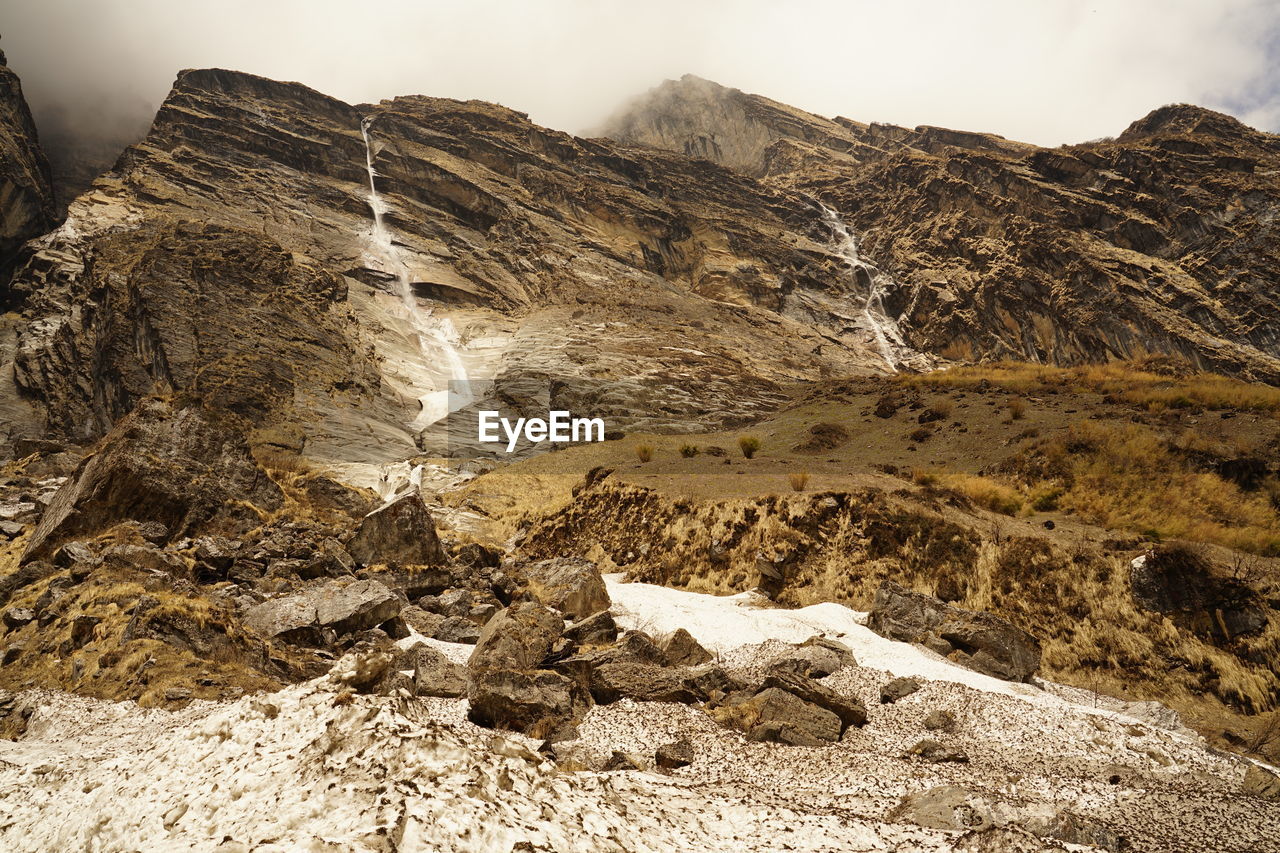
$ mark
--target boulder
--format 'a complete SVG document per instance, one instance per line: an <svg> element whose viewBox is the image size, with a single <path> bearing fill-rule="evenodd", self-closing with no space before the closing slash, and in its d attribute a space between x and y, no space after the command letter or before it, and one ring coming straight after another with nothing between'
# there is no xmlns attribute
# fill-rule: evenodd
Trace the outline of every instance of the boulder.
<svg viewBox="0 0 1280 853"><path fill-rule="evenodd" d="M436 613L428 611L417 605L410 605L403 608L399 614L409 628L426 637L434 637L444 621L446 617Z"/></svg>
<svg viewBox="0 0 1280 853"><path fill-rule="evenodd" d="M858 699L844 696L810 679L788 672L772 672L764 679L763 686L767 689L782 689L809 703L835 714L841 722L841 729L837 736L848 726L863 726L867 720L866 709Z"/></svg>
<svg viewBox="0 0 1280 853"><path fill-rule="evenodd" d="M693 747L688 738L682 738L677 741L659 746L655 752L655 763L657 767L668 769L675 769L692 764L695 759Z"/></svg>
<svg viewBox="0 0 1280 853"><path fill-rule="evenodd" d="M593 668L590 677L590 688L593 699L599 704L608 704L624 697L639 701L672 702L690 705L705 698L686 669L663 667L647 663L623 662L619 663L607 663Z"/></svg>
<svg viewBox="0 0 1280 853"><path fill-rule="evenodd" d="M616 624L610 612L605 610L574 623L564 631L563 637L578 646L596 646L614 643L617 639L618 633Z"/></svg>
<svg viewBox="0 0 1280 853"><path fill-rule="evenodd" d="M753 740L769 741L798 746L819 746L839 739L843 726L839 717L834 713L803 700L786 690L770 687L733 709L742 723L747 736Z"/></svg>
<svg viewBox="0 0 1280 853"><path fill-rule="evenodd" d="M563 620L549 609L535 602L519 602L505 609L488 622L481 632L468 663L473 672L492 669L530 670L537 669L550 652L563 629Z"/></svg>
<svg viewBox="0 0 1280 853"><path fill-rule="evenodd" d="M1258 594L1247 584L1239 579L1219 576L1204 554L1187 545L1176 543L1161 546L1131 561L1130 581L1132 597L1139 608L1167 615L1175 624L1219 644L1226 644L1243 635L1255 634L1265 629L1268 622L1267 607Z"/></svg>
<svg viewBox="0 0 1280 853"><path fill-rule="evenodd" d="M419 643L406 651L399 653L391 665L391 670L398 676L409 673L406 679L413 695L421 697L432 697L455 698L466 696L468 684L465 668L453 662L441 652L425 644Z"/></svg>
<svg viewBox="0 0 1280 853"><path fill-rule="evenodd" d="M367 579L352 582L332 581L307 596L315 604L317 624L331 628L340 634L370 629L398 615L403 601L384 585L374 580Z"/></svg>
<svg viewBox="0 0 1280 853"><path fill-rule="evenodd" d="M316 626L317 612L315 602L303 596L285 596L257 604L245 612L242 620L246 626L266 638L278 638L287 642L312 645L319 642L320 635Z"/></svg>
<svg viewBox="0 0 1280 853"><path fill-rule="evenodd" d="M469 707L468 718L479 725L516 731L536 737L543 736L574 718L587 704L578 687L570 679L550 671L518 671L510 669L492 669L473 674L468 692Z"/></svg>
<svg viewBox="0 0 1280 853"><path fill-rule="evenodd" d="M43 561L33 561L20 566L17 570L0 577L0 605L7 603L13 594L19 590L37 582L57 572L57 568L49 562Z"/></svg>
<svg viewBox="0 0 1280 853"><path fill-rule="evenodd" d="M882 704L890 704L916 692L920 689L920 685L915 679L900 677L892 680L880 688L880 700Z"/></svg>
<svg viewBox="0 0 1280 853"><path fill-rule="evenodd" d="M21 627L35 620L36 617L34 611L28 608L7 608L3 613L1 619L6 627L11 629Z"/></svg>
<svg viewBox="0 0 1280 853"><path fill-rule="evenodd" d="M711 661L714 657L686 630L681 628L668 637L660 646L668 662L675 666L696 666Z"/></svg>
<svg viewBox="0 0 1280 853"><path fill-rule="evenodd" d="M887 820L894 823L909 822L926 828L952 831L957 830L982 830L994 826L990 803L967 788L951 785L943 785L907 795L887 814Z"/></svg>
<svg viewBox="0 0 1280 853"><path fill-rule="evenodd" d="M362 521L356 533L347 544L347 550L354 559L364 565L383 564L403 566L444 564L446 558L436 533L434 522L419 493L414 491L368 514Z"/></svg>
<svg viewBox="0 0 1280 853"><path fill-rule="evenodd" d="M396 653L384 636L380 641L362 643L343 656L331 669L329 676L336 684L346 686L357 692L366 694L377 692L378 688L386 685Z"/></svg>
<svg viewBox="0 0 1280 853"><path fill-rule="evenodd" d="M959 664L991 676L1012 681L1028 681L1038 669L1040 660L1040 645L1029 633L992 614L967 610L943 602L931 596L908 590L889 580L876 593L867 621L868 628L890 639L923 644Z"/></svg>
<svg viewBox="0 0 1280 853"><path fill-rule="evenodd" d="M143 400L106 435L98 452L86 458L71 478L60 488L31 537L21 561L26 562L49 555L65 540L93 536L125 520L163 523L170 537L188 536L198 532L238 535L261 523L259 511L277 510L283 503L281 491L254 460L237 424L228 416L193 405L180 407L169 401L149 398Z"/></svg>
<svg viewBox="0 0 1280 853"><path fill-rule="evenodd" d="M570 619L582 619L609 608L611 602L599 569L592 561L579 558L554 558L533 563L523 567L527 592L540 603L557 610Z"/></svg>
<svg viewBox="0 0 1280 853"><path fill-rule="evenodd" d="M461 616L450 616L443 619L432 636L436 639L446 642L475 645L482 635L482 629L472 619Z"/></svg>
<svg viewBox="0 0 1280 853"><path fill-rule="evenodd" d="M950 712L945 710L933 710L924 718L923 725L925 729L933 731L942 731L949 732L954 729L956 722L954 715Z"/></svg>
<svg viewBox="0 0 1280 853"><path fill-rule="evenodd" d="M1272 801L1280 802L1280 776L1258 765L1251 762L1244 777L1242 789L1245 794Z"/></svg>

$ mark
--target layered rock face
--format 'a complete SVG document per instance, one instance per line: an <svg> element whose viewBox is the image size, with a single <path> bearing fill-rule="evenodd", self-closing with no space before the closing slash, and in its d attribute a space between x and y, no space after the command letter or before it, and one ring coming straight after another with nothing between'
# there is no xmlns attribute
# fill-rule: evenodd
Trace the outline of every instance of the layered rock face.
<svg viewBox="0 0 1280 853"><path fill-rule="evenodd" d="M48 230L54 223L56 216L49 165L40 146L33 120L23 95L19 78L7 65L4 54L0 51L0 280L7 276L15 254L23 242Z"/></svg>
<svg viewBox="0 0 1280 853"><path fill-rule="evenodd" d="M666 82L616 117L604 129L610 137L707 158L762 179L768 185L811 193L837 209L861 237L863 253L897 280L884 302L914 348L960 359L1006 358L1073 364L1160 352L1178 354L1204 367L1271 382L1280 381L1280 312L1274 283L1278 252L1273 221L1280 199L1280 140L1214 112L1182 105L1161 108L1135 123L1116 139L1046 150L988 134L827 119L697 78Z"/></svg>
<svg viewBox="0 0 1280 853"><path fill-rule="evenodd" d="M449 379L487 377L501 383L586 376L609 384L607 396L656 423L689 427L744 419L777 403L781 383L886 366L859 319L859 287L816 201L706 162L542 129L523 115L491 104L411 97L356 108L304 87L226 71L183 71L145 139L70 207L65 225L30 245L12 287L25 315L12 360L20 392L53 432L84 442L102 435L147 393L181 391L214 394L294 450L328 461L381 461L410 455L426 413ZM24 422L11 416L6 430L18 434Z"/></svg>

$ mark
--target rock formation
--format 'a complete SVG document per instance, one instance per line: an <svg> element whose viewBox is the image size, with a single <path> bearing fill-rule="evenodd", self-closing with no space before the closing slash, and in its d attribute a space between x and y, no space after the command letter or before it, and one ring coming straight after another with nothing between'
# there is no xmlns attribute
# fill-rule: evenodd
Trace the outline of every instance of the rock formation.
<svg viewBox="0 0 1280 853"><path fill-rule="evenodd" d="M4 282L10 273L15 255L24 241L48 231L57 220L49 165L41 148L34 123L23 94L19 77L8 67L4 54L0 51L0 308L6 307Z"/></svg>
<svg viewBox="0 0 1280 853"><path fill-rule="evenodd" d="M958 359L1006 358L1063 364L1131 357L1153 352L1178 354L1203 367L1271 382L1280 381L1280 309L1272 282L1278 259L1270 212L1280 198L1280 140L1218 113L1186 105L1165 106L1136 121L1117 138L1047 150L990 135L925 126L914 128L825 118L688 75L663 84L613 118L602 131L613 138L701 157L762 179L765 184L809 193L837 209L859 236L863 254L894 276L897 286L884 301L912 347Z"/></svg>

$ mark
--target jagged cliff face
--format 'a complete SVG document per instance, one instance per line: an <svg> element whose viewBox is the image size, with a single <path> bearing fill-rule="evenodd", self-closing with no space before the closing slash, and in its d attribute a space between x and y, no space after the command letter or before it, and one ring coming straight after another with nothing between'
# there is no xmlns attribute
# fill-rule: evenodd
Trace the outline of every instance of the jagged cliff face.
<svg viewBox="0 0 1280 853"><path fill-rule="evenodd" d="M660 86L610 122L604 132L617 139L706 157L762 179L768 185L812 194L837 208L860 234L864 255L893 274L898 286L885 300L912 346L958 359L1010 358L1069 364L1154 353L1177 353L1207 368L1271 382L1280 381L1280 297L1275 284L1280 250L1273 219L1280 208L1280 139L1208 110L1184 106L1163 107L1133 125L1115 140L1045 150L987 134L830 120L688 76Z"/></svg>
<svg viewBox="0 0 1280 853"><path fill-rule="evenodd" d="M23 242L48 230L56 218L49 166L38 140L34 123L24 97L18 76L8 68L4 55L0 51L0 279L7 274L14 255Z"/></svg>
<svg viewBox="0 0 1280 853"><path fill-rule="evenodd" d="M491 104L411 96L357 108L304 87L209 69L182 73L145 139L70 207L65 225L30 245L11 289L25 316L13 365L22 396L53 431L83 441L101 435L147 393L220 388L273 439L330 461L402 458L413 450L423 402L461 370L471 378L591 377L616 383L617 394L671 426L729 423L775 405L781 384L829 375L886 370L885 360L865 325L859 284L818 204L806 195L702 161L603 140L584 140L536 126L523 115ZM25 428L19 418L10 418L10 434Z"/></svg>

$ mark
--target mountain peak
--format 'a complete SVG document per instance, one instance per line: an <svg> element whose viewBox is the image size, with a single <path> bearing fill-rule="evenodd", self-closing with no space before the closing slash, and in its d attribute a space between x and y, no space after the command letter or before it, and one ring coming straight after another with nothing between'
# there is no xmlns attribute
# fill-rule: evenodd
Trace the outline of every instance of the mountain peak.
<svg viewBox="0 0 1280 853"><path fill-rule="evenodd" d="M1192 134L1225 137L1239 137L1257 132L1232 116L1195 105L1182 103L1165 105L1149 112L1146 116L1132 123L1118 138L1122 141L1132 140L1161 135Z"/></svg>

